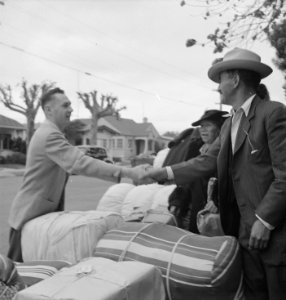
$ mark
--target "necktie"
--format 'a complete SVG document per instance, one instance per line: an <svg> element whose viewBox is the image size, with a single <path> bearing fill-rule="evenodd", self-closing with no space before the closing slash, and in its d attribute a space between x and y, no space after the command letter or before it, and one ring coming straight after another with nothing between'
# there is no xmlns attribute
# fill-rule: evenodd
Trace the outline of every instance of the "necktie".
<svg viewBox="0 0 286 300"><path fill-rule="evenodd" d="M232 150L234 152L236 142L238 133L239 126L241 122L242 116L245 116L244 112L242 108L240 108L240 109L236 111L232 118L231 136Z"/></svg>

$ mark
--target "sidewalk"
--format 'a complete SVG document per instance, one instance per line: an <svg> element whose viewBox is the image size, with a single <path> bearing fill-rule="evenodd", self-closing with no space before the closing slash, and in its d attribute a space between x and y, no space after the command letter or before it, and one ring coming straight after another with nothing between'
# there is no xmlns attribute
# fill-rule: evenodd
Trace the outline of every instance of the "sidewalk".
<svg viewBox="0 0 286 300"><path fill-rule="evenodd" d="M25 170L25 166L21 165L16 165L4 164L2 165L1 163L0 168L0 178L7 177L21 176L23 175Z"/></svg>

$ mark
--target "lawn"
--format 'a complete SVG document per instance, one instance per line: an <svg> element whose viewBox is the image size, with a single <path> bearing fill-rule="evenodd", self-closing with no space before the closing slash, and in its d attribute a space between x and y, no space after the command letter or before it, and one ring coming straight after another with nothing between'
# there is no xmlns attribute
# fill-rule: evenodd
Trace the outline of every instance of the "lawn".
<svg viewBox="0 0 286 300"><path fill-rule="evenodd" d="M66 210L95 210L99 200L104 193L113 183L97 179L80 176L71 176L67 185L66 194ZM8 244L8 236L9 228L7 220L11 203L19 188L21 184L22 179L21 175L17 177L8 177L0 178L0 192L1 194L0 199L1 203L0 214L0 254L7 254Z"/></svg>

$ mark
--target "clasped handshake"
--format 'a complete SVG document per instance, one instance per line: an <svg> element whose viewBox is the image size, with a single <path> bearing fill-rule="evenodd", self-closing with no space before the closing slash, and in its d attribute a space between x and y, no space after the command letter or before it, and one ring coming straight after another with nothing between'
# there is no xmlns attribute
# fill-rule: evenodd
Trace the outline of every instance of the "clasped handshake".
<svg viewBox="0 0 286 300"><path fill-rule="evenodd" d="M163 182L167 180L167 173L165 168L152 168L154 167L148 164L143 164L129 169L129 177L133 180L134 184L139 185L148 184L156 182Z"/></svg>

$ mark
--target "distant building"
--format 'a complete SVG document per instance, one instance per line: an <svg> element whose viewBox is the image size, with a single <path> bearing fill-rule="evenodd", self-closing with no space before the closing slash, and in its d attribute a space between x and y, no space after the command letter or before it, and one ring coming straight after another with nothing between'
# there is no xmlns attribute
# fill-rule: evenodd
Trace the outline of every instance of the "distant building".
<svg viewBox="0 0 286 300"><path fill-rule="evenodd" d="M9 149L10 141L12 139L20 138L23 140L27 139L26 138L26 127L18 122L12 119L7 117L0 114L0 150L5 149Z"/></svg>
<svg viewBox="0 0 286 300"><path fill-rule="evenodd" d="M168 146L169 142L173 140L174 138L174 137L162 135L158 140L159 145L161 149L168 148Z"/></svg>
<svg viewBox="0 0 286 300"><path fill-rule="evenodd" d="M111 116L99 119L98 126L97 145L105 147L107 149L109 156L123 160L127 160L139 154L149 154L157 152L159 147L159 149L164 148L169 140L168 138L162 138L152 123L148 122L147 118L144 118L142 123L138 123L131 119L119 118ZM26 127L18 122L2 115L0 115L0 149L8 149L9 147L10 140L19 137L24 140L26 139ZM90 145L91 135L90 131L91 123L91 119L77 119L85 124L86 128L82 129L81 137L72 143L76 145ZM39 125L38 123L34 125L37 129Z"/></svg>
<svg viewBox="0 0 286 300"><path fill-rule="evenodd" d="M97 145L105 147L108 151L110 156L124 160L140 154L149 154L155 152L155 144L160 139L160 135L152 123L148 122L145 117L142 123L137 123L131 119L119 118L111 116L103 118L99 118L98 126ZM90 144L90 133L91 119L78 119L87 125L87 133L83 134L80 143L83 144Z"/></svg>

